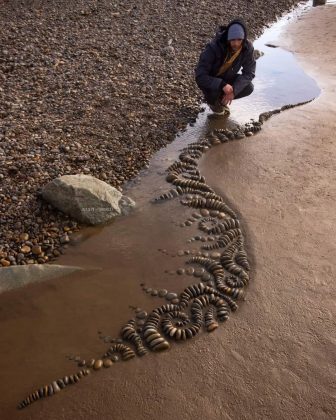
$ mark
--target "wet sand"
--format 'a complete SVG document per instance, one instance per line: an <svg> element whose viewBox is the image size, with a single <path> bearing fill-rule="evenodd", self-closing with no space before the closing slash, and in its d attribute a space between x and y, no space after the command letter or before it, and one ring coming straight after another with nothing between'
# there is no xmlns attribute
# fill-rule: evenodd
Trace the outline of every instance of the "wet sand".
<svg viewBox="0 0 336 420"><path fill-rule="evenodd" d="M336 7L312 9L297 23L289 28L280 42L297 53L305 68L318 82L323 94L313 103L272 118L255 138L218 146L207 153L200 166L209 184L225 195L241 213L254 270L246 301L225 325L212 334L202 334L190 343L174 346L170 352L115 365L110 369L85 379L56 396L37 403L19 413L14 408L18 400L43 383L77 369L64 355L74 352L86 357L103 353L106 346L97 339L97 329L114 336L127 317L127 303L152 309L159 301L142 294L139 283L179 290L191 283L190 279L161 274L164 269L177 269L179 257L168 257L156 249L164 247L173 252L185 248L185 236L175 223L187 218L191 211L174 202L152 207L148 213L145 202L158 191L144 191L142 197L135 197L140 209L127 218L118 220L113 224L114 237L104 231L98 237L93 237L61 259L61 263L84 261L111 270L111 282L106 282L106 273L83 274L10 292L0 297L1 349L0 369L2 373L1 396L1 418L50 419L115 419L197 418L214 419L248 419L252 418L293 419L332 419L336 415L335 390L335 279L335 146L334 142L335 122L336 53L330 48L328 58L320 48L325 36L335 40ZM194 228L187 228L187 236L192 235ZM106 255L113 254L113 260L106 261Z"/></svg>

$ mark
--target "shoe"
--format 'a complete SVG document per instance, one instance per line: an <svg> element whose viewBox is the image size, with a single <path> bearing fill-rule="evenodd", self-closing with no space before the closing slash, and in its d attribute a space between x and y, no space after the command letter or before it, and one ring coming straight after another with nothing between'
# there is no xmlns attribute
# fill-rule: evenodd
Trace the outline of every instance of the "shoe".
<svg viewBox="0 0 336 420"><path fill-rule="evenodd" d="M217 111L212 111L212 114L209 114L208 117L211 118L215 118L227 115L230 115L230 110L228 106L223 106L223 107L222 111L216 112Z"/></svg>

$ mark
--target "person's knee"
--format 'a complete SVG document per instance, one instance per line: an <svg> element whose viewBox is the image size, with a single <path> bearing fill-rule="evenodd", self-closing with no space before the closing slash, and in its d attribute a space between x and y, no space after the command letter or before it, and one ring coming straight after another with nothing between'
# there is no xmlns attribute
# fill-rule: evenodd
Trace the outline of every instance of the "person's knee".
<svg viewBox="0 0 336 420"><path fill-rule="evenodd" d="M247 96L251 95L254 90L254 86L252 82L250 82L246 89L247 90L247 94L246 96Z"/></svg>

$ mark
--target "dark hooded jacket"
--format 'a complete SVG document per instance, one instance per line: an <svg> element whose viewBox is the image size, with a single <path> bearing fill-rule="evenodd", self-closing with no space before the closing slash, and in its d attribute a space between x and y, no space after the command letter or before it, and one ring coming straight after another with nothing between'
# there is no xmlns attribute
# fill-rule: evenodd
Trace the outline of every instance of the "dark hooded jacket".
<svg viewBox="0 0 336 420"><path fill-rule="evenodd" d="M196 83L203 92L205 96L206 102L213 103L221 96L223 87L227 84L232 84L235 96L239 95L255 76L256 63L254 57L254 48L252 44L247 38L247 30L243 21L239 19L235 19L229 23L228 27L221 27L215 38L211 42L207 44L204 50L201 54L195 71ZM245 37L243 42L242 51L231 67L222 75L218 77L216 76L228 52L228 43L227 39L229 26L237 22L243 26L245 33ZM242 74L237 75L240 69L242 69Z"/></svg>

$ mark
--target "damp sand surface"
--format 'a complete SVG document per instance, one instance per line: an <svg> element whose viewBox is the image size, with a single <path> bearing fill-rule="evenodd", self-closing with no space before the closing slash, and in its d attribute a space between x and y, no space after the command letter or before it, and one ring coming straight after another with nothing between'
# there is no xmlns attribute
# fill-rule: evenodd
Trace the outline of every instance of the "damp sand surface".
<svg viewBox="0 0 336 420"><path fill-rule="evenodd" d="M17 402L29 392L53 379L76 370L76 366L64 357L72 352L85 358L102 354L107 346L98 339L97 331L114 336L128 317L127 305L132 304L149 310L158 305L160 300L144 295L139 284L178 290L191 283L191 278L162 273L183 266L184 257L173 256L180 249L186 249L185 239L197 231L195 226L181 228L178 224L189 217L191 212L174 201L151 207L146 202L161 190L162 184L153 184L138 197L133 195L140 207L127 218L117 219L112 226L89 238L62 258L59 262L101 267L101 273L82 273L0 295L1 349L1 418L54 419L113 419L201 418L212 419L288 418L295 419L330 419L335 417L335 304L335 186L335 145L333 140L335 105L336 55L331 48L327 58L318 47L325 36L335 40L336 6L312 9L280 39L282 44L296 53L311 76L317 80L323 94L313 103L272 118L256 137L219 146L209 151L202 160L200 168L208 183L226 196L240 212L254 270L246 301L225 325L212 334L202 334L185 345L174 345L171 351L160 355L150 354L144 358L117 364L111 368L85 379L54 397L39 401L20 413L14 409ZM153 171L153 182L161 177Z"/></svg>

